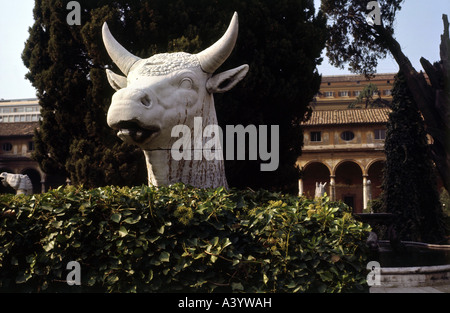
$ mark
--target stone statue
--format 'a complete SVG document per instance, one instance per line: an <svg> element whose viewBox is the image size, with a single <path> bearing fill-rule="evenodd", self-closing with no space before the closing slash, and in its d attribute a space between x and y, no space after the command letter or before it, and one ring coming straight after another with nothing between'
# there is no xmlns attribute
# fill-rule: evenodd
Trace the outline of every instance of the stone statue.
<svg viewBox="0 0 450 313"><path fill-rule="evenodd" d="M327 183L326 182L322 184L320 181L320 183L316 182L315 195L316 198L322 197L324 195L325 191L325 187Z"/></svg>
<svg viewBox="0 0 450 313"><path fill-rule="evenodd" d="M13 174L4 172L0 174L0 181L1 179L3 185L6 186L10 186L16 190L16 194L20 194L31 195L33 192L33 187L30 179L27 175L17 174Z"/></svg>
<svg viewBox="0 0 450 313"><path fill-rule="evenodd" d="M376 233L374 232L370 232L368 237L366 241L366 246L372 251L377 251L379 247L378 237Z"/></svg>
<svg viewBox="0 0 450 313"><path fill-rule="evenodd" d="M231 53L237 40L238 30L238 16L235 12L231 22L222 38L205 50L197 54L190 54L182 52L157 54L147 59L142 59L130 53L115 40L105 23L102 30L105 47L114 62L126 76L120 76L107 69L107 75L110 85L117 90L113 97L107 116L107 122L110 127L117 131L117 135L125 142L139 146L143 151L146 159L149 185L160 186L180 182L200 188L227 186L224 167L222 149L219 141L215 145L216 157L207 159L201 155L202 148L208 143L208 139L203 132L194 133L192 143L201 142L201 146L192 144L188 147L194 152L189 155L196 156L189 160L176 160L172 157L171 150L179 135L177 125L184 125L194 130L194 117L201 117L202 131L209 125L218 125L214 103L213 94L225 92L231 89L247 74L249 67L245 65L217 74L213 74Z"/></svg>

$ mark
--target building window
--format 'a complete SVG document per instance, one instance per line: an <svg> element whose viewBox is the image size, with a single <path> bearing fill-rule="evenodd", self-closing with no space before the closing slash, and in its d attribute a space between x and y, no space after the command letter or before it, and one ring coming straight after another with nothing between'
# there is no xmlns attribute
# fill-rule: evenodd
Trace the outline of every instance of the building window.
<svg viewBox="0 0 450 313"><path fill-rule="evenodd" d="M383 92L384 96L390 96L391 94L391 90L384 90Z"/></svg>
<svg viewBox="0 0 450 313"><path fill-rule="evenodd" d="M326 91L325 93L324 91L324 96L327 97L333 97L333 92L331 91Z"/></svg>
<svg viewBox="0 0 450 313"><path fill-rule="evenodd" d="M349 95L348 96L348 91L340 91L339 94L341 97L348 97Z"/></svg>
<svg viewBox="0 0 450 313"><path fill-rule="evenodd" d="M354 91L353 93L355 97L358 97L361 93L361 91Z"/></svg>
<svg viewBox="0 0 450 313"><path fill-rule="evenodd" d="M384 140L386 137L386 130L384 129L378 129L374 131L374 136L376 140Z"/></svg>
<svg viewBox="0 0 450 313"><path fill-rule="evenodd" d="M34 151L35 149L34 141L29 141L28 144L28 151Z"/></svg>
<svg viewBox="0 0 450 313"><path fill-rule="evenodd" d="M345 141L349 141L353 140L355 136L353 132L351 131L345 131L341 133L341 139Z"/></svg>
<svg viewBox="0 0 450 313"><path fill-rule="evenodd" d="M319 131L317 132L311 132L310 135L310 141L313 142L320 142L321 140L321 132Z"/></svg>
<svg viewBox="0 0 450 313"><path fill-rule="evenodd" d="M13 147L11 143L3 143L2 148L3 151L7 152L11 151Z"/></svg>

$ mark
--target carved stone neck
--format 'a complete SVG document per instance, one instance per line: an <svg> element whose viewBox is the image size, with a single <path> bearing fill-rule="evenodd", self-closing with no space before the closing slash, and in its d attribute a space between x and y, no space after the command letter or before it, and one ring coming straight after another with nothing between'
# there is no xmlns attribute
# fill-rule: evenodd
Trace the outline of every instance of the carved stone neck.
<svg viewBox="0 0 450 313"><path fill-rule="evenodd" d="M152 151L144 151L148 174L148 182L150 186L160 186L173 184L179 182L196 187L207 188L216 188L221 186L228 187L227 184L223 160L207 160L203 158L200 160L186 160L182 159L178 161L173 158L170 150L154 150Z"/></svg>
<svg viewBox="0 0 450 313"><path fill-rule="evenodd" d="M219 134L207 134L204 129L213 125L218 125L216 113L212 96L203 103L201 110L185 125L181 119L178 124L188 127L190 135L190 146L183 146L183 151L186 151L189 157L179 158L175 158L172 154L171 148L178 141L182 140L181 137L173 137L168 140L168 144L164 149L144 150L148 174L148 183L155 186L168 185L179 182L196 187L203 188L216 188L221 186L228 188L225 172L222 147L219 138Z"/></svg>

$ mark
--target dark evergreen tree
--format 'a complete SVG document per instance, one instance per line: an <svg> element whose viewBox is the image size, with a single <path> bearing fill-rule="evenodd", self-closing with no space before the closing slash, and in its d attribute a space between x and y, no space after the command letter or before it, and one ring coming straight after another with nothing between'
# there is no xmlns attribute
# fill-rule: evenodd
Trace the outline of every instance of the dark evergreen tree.
<svg viewBox="0 0 450 313"><path fill-rule="evenodd" d="M140 151L136 148L123 144L106 125L106 112L112 93L104 76L104 67L98 60L107 57L101 46L100 36L92 31L95 27L97 32L105 16L113 16L120 18L120 11L116 5L107 6L108 1L80 1L82 9L82 25L68 25L66 18L69 12L66 7L68 1L52 0L36 0L34 11L35 22L30 32L22 57L30 72L26 76L36 89L41 107L42 120L39 129L35 135L36 149L34 156L45 173L69 178L74 183L91 187L109 184L123 185L133 183L146 182L141 167L145 166ZM97 54L91 54L93 49L97 50Z"/></svg>
<svg viewBox="0 0 450 313"><path fill-rule="evenodd" d="M82 9L81 26L67 24L66 17L69 12L66 8L67 0L36 0L34 14L35 20L23 54L24 63L29 69L27 77L36 88L42 109L43 122L36 136L36 157L44 171L69 176L74 183L82 183L86 186L98 186L107 184L130 185L145 182L146 172L142 152L137 148L123 144L106 124L106 114L113 92L106 79L105 68L117 69L106 53L101 37L101 25L106 21L117 40L133 54L145 58L157 53L173 51L199 52L213 43L223 34L234 11L239 13L240 30L237 45L231 56L218 72L246 63L250 64L250 71L245 80L230 92L215 97L220 126L242 124L245 125L280 125L280 166L276 172L260 172L259 161L226 161L227 176L230 186L242 187L247 186L268 188L290 186L295 190L296 182L295 160L300 155L303 139L300 123L309 114L308 104L320 87L320 77L315 66L321 63L320 55L325 43L325 20L321 14L315 15L313 0L250 1L232 0L209 1L205 0L151 1L124 0L116 1L79 1Z"/></svg>
<svg viewBox="0 0 450 313"><path fill-rule="evenodd" d="M399 73L396 78L392 92L393 100L391 105L392 109L389 118L385 143L386 159L383 182L383 192L382 197L385 210L395 215L395 227L398 237L402 240L408 240L435 243L443 242L445 235L444 217L437 188L435 171L431 160L428 142L422 117L410 93L403 74Z"/></svg>

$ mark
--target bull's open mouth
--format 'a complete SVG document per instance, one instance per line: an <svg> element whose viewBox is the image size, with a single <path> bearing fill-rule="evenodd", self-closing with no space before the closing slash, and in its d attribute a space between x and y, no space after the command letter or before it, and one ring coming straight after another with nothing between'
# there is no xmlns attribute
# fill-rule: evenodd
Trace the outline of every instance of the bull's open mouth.
<svg viewBox="0 0 450 313"><path fill-rule="evenodd" d="M138 123L129 121L117 123L115 127L118 131L117 136L125 141L132 141L136 143L142 143L151 137L155 133L159 132L159 128L155 126L146 126L145 128L139 125Z"/></svg>

